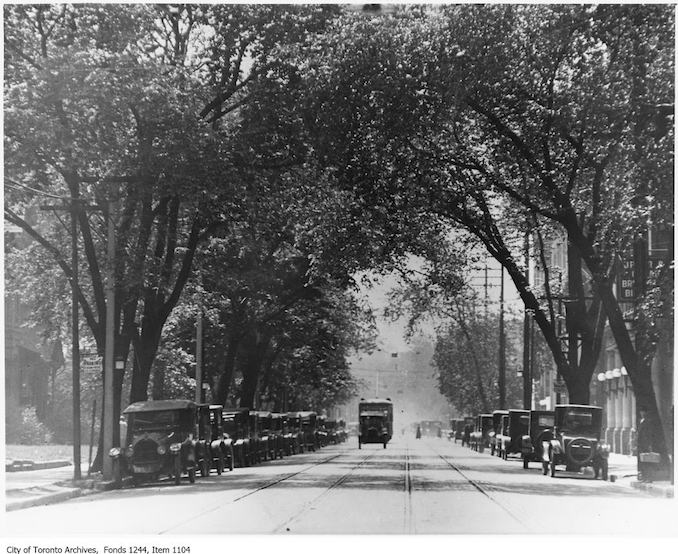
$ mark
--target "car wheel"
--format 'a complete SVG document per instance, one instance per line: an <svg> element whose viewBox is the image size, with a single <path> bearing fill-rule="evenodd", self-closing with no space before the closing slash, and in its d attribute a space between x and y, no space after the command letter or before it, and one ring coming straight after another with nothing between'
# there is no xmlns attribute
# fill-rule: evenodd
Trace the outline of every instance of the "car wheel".
<svg viewBox="0 0 678 554"><path fill-rule="evenodd" d="M528 468L529 470L529 462L527 458L525 457L523 457L523 469L527 470Z"/></svg>

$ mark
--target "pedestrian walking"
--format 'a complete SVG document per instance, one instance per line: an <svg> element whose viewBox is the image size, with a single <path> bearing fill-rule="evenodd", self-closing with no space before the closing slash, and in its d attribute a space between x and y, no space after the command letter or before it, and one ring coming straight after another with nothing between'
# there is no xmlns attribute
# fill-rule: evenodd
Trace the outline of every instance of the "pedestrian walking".
<svg viewBox="0 0 678 554"><path fill-rule="evenodd" d="M421 426L419 425L417 426L416 435L416 439L421 439Z"/></svg>

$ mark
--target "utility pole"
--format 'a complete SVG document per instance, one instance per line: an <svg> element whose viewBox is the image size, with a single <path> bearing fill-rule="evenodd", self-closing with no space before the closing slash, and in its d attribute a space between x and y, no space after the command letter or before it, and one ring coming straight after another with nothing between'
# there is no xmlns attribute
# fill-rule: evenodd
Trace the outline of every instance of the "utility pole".
<svg viewBox="0 0 678 554"><path fill-rule="evenodd" d="M523 339L523 368L522 372L523 384L523 409L530 410L532 402L532 383L531 360L531 344L532 340L531 331L532 327L531 323L532 317L526 308L524 312ZM525 278L529 284L529 231L526 231L524 240L525 272Z"/></svg>
<svg viewBox="0 0 678 554"><path fill-rule="evenodd" d="M78 271L77 232L77 211L78 192L77 189L73 199L71 215L71 238L72 260L72 280L71 284L72 300L72 372L73 404L73 448L74 480L81 480L81 430L80 397L80 361L79 334Z"/></svg>
<svg viewBox="0 0 678 554"><path fill-rule="evenodd" d="M202 367L203 363L202 359L203 343L203 324L202 303L199 308L197 319L196 328L196 378L195 401L197 403L202 403Z"/></svg>
<svg viewBox="0 0 678 554"><path fill-rule="evenodd" d="M501 270L500 291L500 303L499 326L499 373L498 380L500 409L506 409L506 374L505 359L505 340L504 317L504 268L502 264Z"/></svg>
<svg viewBox="0 0 678 554"><path fill-rule="evenodd" d="M115 227L114 214L116 207L116 200L110 199L108 203L107 224L107 271L105 291L106 303L106 319L104 365L104 406L102 426L103 438L103 480L111 480L113 476L113 460L108 454L113 445L114 426L118 423L113 421L114 411L114 393L115 335Z"/></svg>

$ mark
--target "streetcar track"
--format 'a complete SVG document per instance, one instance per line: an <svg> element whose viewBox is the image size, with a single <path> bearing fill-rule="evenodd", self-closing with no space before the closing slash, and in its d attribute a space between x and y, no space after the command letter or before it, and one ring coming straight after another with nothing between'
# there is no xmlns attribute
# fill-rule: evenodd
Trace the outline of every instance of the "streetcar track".
<svg viewBox="0 0 678 554"><path fill-rule="evenodd" d="M416 533L416 529L413 515L412 504L412 488L413 490L409 448L409 442L407 442L405 448L405 473L404 488L406 496L404 510L404 528L406 533Z"/></svg>
<svg viewBox="0 0 678 554"><path fill-rule="evenodd" d="M256 493L260 492L267 489L316 467L329 462L339 457L350 453L350 451L329 456L317 462L309 463L307 467L298 471L273 480L225 503L222 503L209 509L205 510L178 524L159 532L160 535L170 532L175 528L182 526L203 516L223 508L226 504L233 504Z"/></svg>
<svg viewBox="0 0 678 554"><path fill-rule="evenodd" d="M346 473L336 480L320 494L306 503L297 513L288 519L282 524L275 528L271 533L278 533L282 531L290 531L289 526L292 522L296 520L313 508L319 501L333 490L345 482L351 475L353 473L365 464L369 460L376 454L372 453L366 456L356 465Z"/></svg>
<svg viewBox="0 0 678 554"><path fill-rule="evenodd" d="M516 522L524 528L526 532L531 532L530 528L505 506L490 494L489 491L484 488L477 482L466 475L461 468L452 462L445 456L436 450L428 443L428 447L451 468L457 472L474 487L474 488L497 506Z"/></svg>

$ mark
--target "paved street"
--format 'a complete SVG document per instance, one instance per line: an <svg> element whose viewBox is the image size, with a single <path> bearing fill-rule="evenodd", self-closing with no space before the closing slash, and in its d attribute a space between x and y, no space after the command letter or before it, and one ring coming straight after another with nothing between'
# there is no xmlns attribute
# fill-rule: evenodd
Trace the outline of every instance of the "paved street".
<svg viewBox="0 0 678 554"><path fill-rule="evenodd" d="M593 480L590 475L561 472L554 478L543 476L536 464L526 472L518 458L503 461L486 453L478 453L445 440L397 438L387 446L367 445L359 451L355 439L314 452L198 480L196 484L177 487L167 482L131 489L119 490L75 499L56 505L32 508L5 514L5 534L18 536L69 535L260 533L319 533L350 534L372 533L525 534L540 533L640 535L675 535L676 504L673 499L656 498L620 484Z"/></svg>

